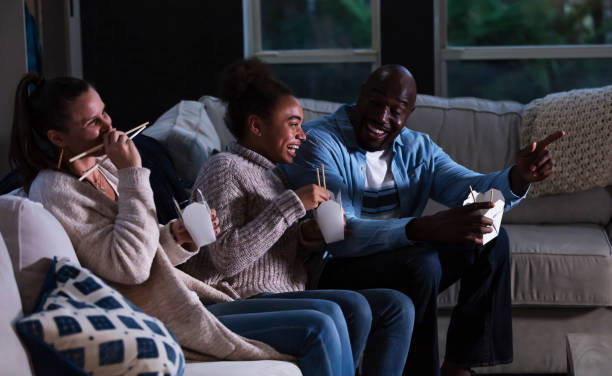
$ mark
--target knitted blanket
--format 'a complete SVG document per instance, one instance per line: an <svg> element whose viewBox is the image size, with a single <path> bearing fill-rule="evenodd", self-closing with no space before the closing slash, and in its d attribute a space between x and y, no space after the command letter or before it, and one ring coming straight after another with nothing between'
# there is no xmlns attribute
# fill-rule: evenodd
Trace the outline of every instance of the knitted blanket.
<svg viewBox="0 0 612 376"><path fill-rule="evenodd" d="M532 101L525 108L521 133L521 145L525 146L533 141L537 141L558 130L564 130L567 135L548 146L553 155L554 164L554 174L544 181L533 184L529 195L533 197L549 194L567 193L585 190L597 186L606 186L612 184L612 85L595 89L584 89L552 94Z"/></svg>

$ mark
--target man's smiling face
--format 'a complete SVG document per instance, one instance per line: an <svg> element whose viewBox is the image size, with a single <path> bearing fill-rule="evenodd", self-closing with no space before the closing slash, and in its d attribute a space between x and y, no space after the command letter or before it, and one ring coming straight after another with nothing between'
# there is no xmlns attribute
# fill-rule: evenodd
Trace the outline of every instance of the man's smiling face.
<svg viewBox="0 0 612 376"><path fill-rule="evenodd" d="M389 67L382 67L371 75L363 86L355 109L351 119L359 145L367 151L383 150L389 147L398 135L414 108L416 97L416 86L410 73L403 67L393 66Z"/></svg>

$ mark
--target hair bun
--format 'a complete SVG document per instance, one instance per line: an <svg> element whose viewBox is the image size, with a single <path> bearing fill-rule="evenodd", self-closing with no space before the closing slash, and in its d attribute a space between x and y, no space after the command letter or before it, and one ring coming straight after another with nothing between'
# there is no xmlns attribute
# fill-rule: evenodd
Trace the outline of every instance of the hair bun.
<svg viewBox="0 0 612 376"><path fill-rule="evenodd" d="M245 97L251 88L259 86L262 83L270 81L276 81L274 74L269 66L257 58L250 58L245 60L239 60L228 67L224 72L222 76L220 94L221 99L227 102L232 99L239 99Z"/></svg>

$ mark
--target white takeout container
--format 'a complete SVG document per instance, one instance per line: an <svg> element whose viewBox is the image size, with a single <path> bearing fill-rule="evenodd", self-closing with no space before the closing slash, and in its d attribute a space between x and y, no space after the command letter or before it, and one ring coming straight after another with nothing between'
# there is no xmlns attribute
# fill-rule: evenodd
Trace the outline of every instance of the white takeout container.
<svg viewBox="0 0 612 376"><path fill-rule="evenodd" d="M339 193L335 200L332 193L332 199L331 199L320 204L318 208L314 212L314 217L319 227L324 239L327 244L339 241L344 239L344 217L341 202L341 197Z"/></svg>
<svg viewBox="0 0 612 376"><path fill-rule="evenodd" d="M499 229L500 229L505 205L505 200L503 194L498 190L493 188L483 193L475 191L469 193L463 204L464 206L475 202L487 202L491 201L495 204L493 208L479 210L482 216L483 215L493 220L493 232L489 233L483 235L483 245L488 243L491 240L497 237Z"/></svg>
<svg viewBox="0 0 612 376"><path fill-rule="evenodd" d="M198 248L214 242L216 238L213 225L210 216L210 210L208 205L197 202L193 202L185 208L182 214L183 223Z"/></svg>

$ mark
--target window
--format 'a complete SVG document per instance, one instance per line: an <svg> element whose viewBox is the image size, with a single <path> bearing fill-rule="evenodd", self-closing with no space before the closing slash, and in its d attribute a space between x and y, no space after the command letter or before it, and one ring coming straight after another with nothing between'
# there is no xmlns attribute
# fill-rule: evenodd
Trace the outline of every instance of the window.
<svg viewBox="0 0 612 376"><path fill-rule="evenodd" d="M361 84L373 70L380 65L380 19L379 12L380 0L243 0L245 56L255 56L266 62L271 64L277 76L291 87L298 96L342 102L350 102L355 100Z"/></svg>
<svg viewBox="0 0 612 376"><path fill-rule="evenodd" d="M510 99L525 103L549 93L579 88L604 86L612 83L612 0L436 0L435 9L437 32L435 36L436 44L436 95L452 97L471 96L495 99Z"/></svg>

